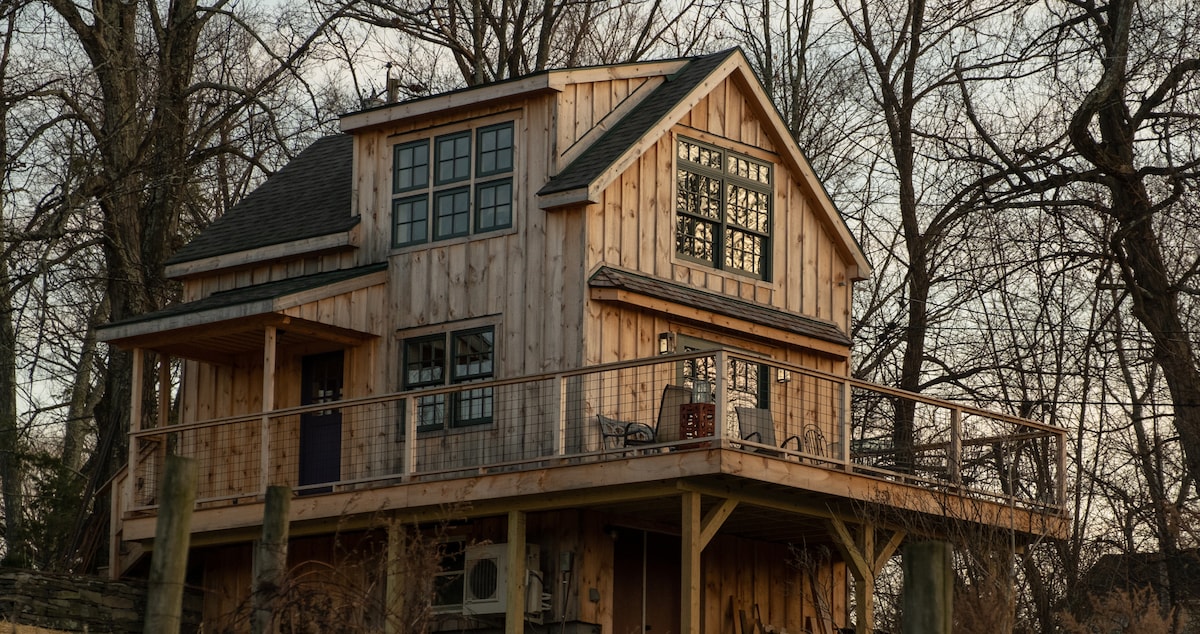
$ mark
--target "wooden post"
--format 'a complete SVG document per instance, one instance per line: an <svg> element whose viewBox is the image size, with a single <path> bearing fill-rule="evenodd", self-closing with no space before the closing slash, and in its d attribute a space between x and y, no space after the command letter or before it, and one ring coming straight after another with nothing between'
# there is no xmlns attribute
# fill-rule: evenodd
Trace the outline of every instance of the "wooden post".
<svg viewBox="0 0 1200 634"><path fill-rule="evenodd" d="M388 547L386 581L385 634L404 634L406 625L405 618L411 618L409 611L412 607L408 605L405 598L416 595L405 586L414 582L409 578L410 572L409 548L407 527L393 519L388 528Z"/></svg>
<svg viewBox="0 0 1200 634"><path fill-rule="evenodd" d="M701 543L702 539L701 516L701 494L694 491L686 491L682 493L681 542L681 584L680 588L681 610L680 630L682 634L700 634L701 594L700 580L701 574Z"/></svg>
<svg viewBox="0 0 1200 634"><path fill-rule="evenodd" d="M714 441L714 447L724 447L724 439L727 434L726 427L728 423L728 383L730 377L727 356L723 350L716 350L714 362L716 383L715 390L715 400L713 429Z"/></svg>
<svg viewBox="0 0 1200 634"><path fill-rule="evenodd" d="M278 624L275 619L280 591L284 584L287 570L287 552L289 529L289 513L291 489L285 486L271 486L267 488L261 537L255 552L255 573L253 591L252 633L257 634L275 634Z"/></svg>
<svg viewBox="0 0 1200 634"><path fill-rule="evenodd" d="M866 522L860 526L856 536L852 534L850 529L836 514L829 519L828 526L834 542L854 577L854 588L856 604L856 633L861 634L871 634L874 630L874 592L877 576L902 542L906 534L902 531L893 531L889 540L882 547L877 547L875 525Z"/></svg>
<svg viewBox="0 0 1200 634"><path fill-rule="evenodd" d="M417 397L409 396L403 400L405 434L403 444L402 472L404 481L409 481L416 472L417 424L418 411L417 402Z"/></svg>
<svg viewBox="0 0 1200 634"><path fill-rule="evenodd" d="M951 568L951 544L937 539L910 543L904 549L903 558L902 631L926 634L951 634L953 575Z"/></svg>
<svg viewBox="0 0 1200 634"><path fill-rule="evenodd" d="M840 416L838 420L841 439L839 458L843 461L844 467L847 471L854 471L851 462L851 443L853 436L851 428L852 414L851 410L852 402L852 388L847 381L840 382L841 409Z"/></svg>
<svg viewBox="0 0 1200 634"><path fill-rule="evenodd" d="M561 456L565 454L566 427L567 425L567 391L566 386L567 382L562 374L555 376L554 383L557 394L558 402L553 422L554 444L554 455Z"/></svg>
<svg viewBox="0 0 1200 634"><path fill-rule="evenodd" d="M507 548L506 556L508 560L507 578L501 581L507 585L506 604L505 634L524 634L526 595L526 512L514 510L508 513Z"/></svg>
<svg viewBox="0 0 1200 634"><path fill-rule="evenodd" d="M958 485L962 484L961 470L962 436L961 409L957 408L951 408L951 440L949 448L948 463L948 475L951 483Z"/></svg>
<svg viewBox="0 0 1200 634"><path fill-rule="evenodd" d="M145 627L145 634L175 634L180 631L183 591L190 540L190 523L195 499L197 468L194 460L175 456L168 456L165 463L165 472L159 495L160 503L149 577Z"/></svg>
<svg viewBox="0 0 1200 634"><path fill-rule="evenodd" d="M264 342L262 400L262 414L260 434L260 490L265 494L270 483L270 413L274 407L277 328L269 324L265 329Z"/></svg>
<svg viewBox="0 0 1200 634"><path fill-rule="evenodd" d="M140 438L132 435L141 430L143 410L142 405L142 393L144 358L144 351L140 348L132 348L131 353L131 391L128 456L127 498L131 506L135 507L144 506L136 497L136 483L139 479L139 471L138 458Z"/></svg>

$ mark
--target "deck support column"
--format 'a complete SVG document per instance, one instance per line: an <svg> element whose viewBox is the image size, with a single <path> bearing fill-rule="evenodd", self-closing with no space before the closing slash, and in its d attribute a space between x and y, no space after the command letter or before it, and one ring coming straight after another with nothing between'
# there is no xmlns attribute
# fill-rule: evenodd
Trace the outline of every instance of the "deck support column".
<svg viewBox="0 0 1200 634"><path fill-rule="evenodd" d="M888 541L881 546L876 545L876 527L869 523L863 523L853 535L851 529L836 515L830 518L828 525L834 541L854 576L856 634L869 634L874 631L874 597L875 581L880 571L895 552L905 537L905 531L893 531Z"/></svg>
<svg viewBox="0 0 1200 634"><path fill-rule="evenodd" d="M952 546L949 542L937 540L926 540L907 544L903 553L903 603L902 631L926 634L950 634L952 625L952 607L953 575L951 567Z"/></svg>
<svg viewBox="0 0 1200 634"><path fill-rule="evenodd" d="M701 586L700 582L702 541L701 512L701 494L694 491L684 491L682 495L681 542L681 584L680 588L681 610L681 618L680 622L682 634L701 634L700 618Z"/></svg>
<svg viewBox="0 0 1200 634"><path fill-rule="evenodd" d="M505 634L523 634L524 628L527 585L526 580L526 512L513 510L508 512L507 549L508 566L507 577L503 582L507 584Z"/></svg>

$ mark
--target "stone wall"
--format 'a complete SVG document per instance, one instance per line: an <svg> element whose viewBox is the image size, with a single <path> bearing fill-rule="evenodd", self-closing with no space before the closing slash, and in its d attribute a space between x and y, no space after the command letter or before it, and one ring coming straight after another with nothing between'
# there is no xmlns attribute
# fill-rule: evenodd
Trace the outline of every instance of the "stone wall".
<svg viewBox="0 0 1200 634"><path fill-rule="evenodd" d="M69 632L124 634L140 634L143 630L143 618L146 602L146 584L137 582L115 582L96 577L61 575L18 569L0 568L0 620L16 624L30 625ZM186 593L184 599L183 631L194 631L200 620L201 599L198 594Z"/></svg>

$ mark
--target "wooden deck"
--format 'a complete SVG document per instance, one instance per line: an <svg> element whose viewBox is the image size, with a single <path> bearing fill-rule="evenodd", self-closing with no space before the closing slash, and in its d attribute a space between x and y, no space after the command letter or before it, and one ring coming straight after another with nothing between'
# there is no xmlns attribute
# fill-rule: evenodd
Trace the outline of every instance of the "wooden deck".
<svg viewBox="0 0 1200 634"><path fill-rule="evenodd" d="M759 515L745 516L742 531L778 541L795 535L770 534L770 513L819 518L851 505L882 504L908 511L1013 528L1032 537L1063 534L1067 526L1064 472L1065 431L1034 422L728 351L663 356L548 375L517 378L338 402L342 442L336 457L340 480L299 485L301 420L307 413L329 411L328 404L132 432L133 466L117 484L121 538L132 543L153 538L157 482L166 450L196 459L201 473L193 529L196 544L252 535L259 523L267 485L289 484L298 495L292 506L294 533L315 532L395 511L413 519L438 517L454 506L472 515L578 506L605 507L653 518L655 507L689 489L712 497L742 500ZM456 427L453 410L468 404L487 414L488 423ZM898 416L912 420L912 443L896 449L894 429ZM805 531L802 521L787 530Z"/></svg>

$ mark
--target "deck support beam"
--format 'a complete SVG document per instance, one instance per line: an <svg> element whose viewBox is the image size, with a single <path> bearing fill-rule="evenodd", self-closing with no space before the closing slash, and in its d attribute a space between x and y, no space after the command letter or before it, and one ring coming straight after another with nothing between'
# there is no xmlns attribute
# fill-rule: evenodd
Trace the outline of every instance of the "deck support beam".
<svg viewBox="0 0 1200 634"><path fill-rule="evenodd" d="M681 544L681 585L680 589L681 607L681 617L680 624L682 634L700 634L701 566L702 537L701 496L698 492L686 491L682 493Z"/></svg>

